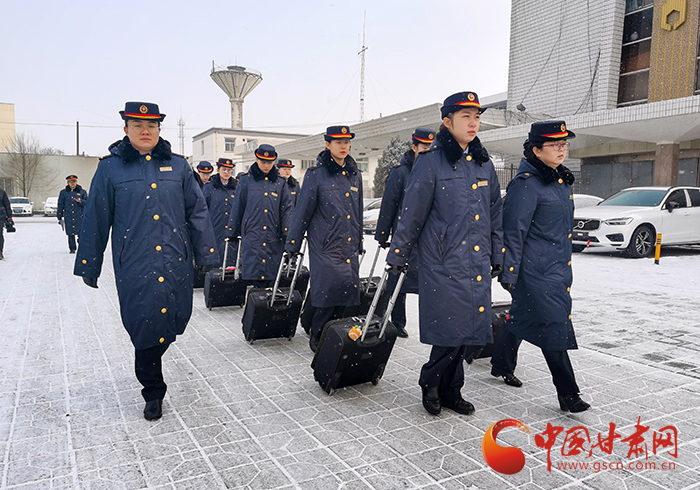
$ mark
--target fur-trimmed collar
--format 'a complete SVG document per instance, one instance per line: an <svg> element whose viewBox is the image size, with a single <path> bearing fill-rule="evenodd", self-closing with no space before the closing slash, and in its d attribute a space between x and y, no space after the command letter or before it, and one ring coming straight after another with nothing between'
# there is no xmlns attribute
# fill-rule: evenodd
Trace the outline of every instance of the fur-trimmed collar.
<svg viewBox="0 0 700 490"><path fill-rule="evenodd" d="M290 188L294 188L299 186L299 183L297 179L290 175L287 179L287 184Z"/></svg>
<svg viewBox="0 0 700 490"><path fill-rule="evenodd" d="M415 154L413 150L414 149L409 149L409 150L405 152L403 156L400 160L400 165L404 165L408 167L409 171L412 170L413 165L415 161Z"/></svg>
<svg viewBox="0 0 700 490"><path fill-rule="evenodd" d="M69 185L66 185L65 190L68 192L75 192L80 193L83 189L78 183L73 191L72 191Z"/></svg>
<svg viewBox="0 0 700 490"><path fill-rule="evenodd" d="M567 167L562 164L555 169L548 166L534 155L526 160L537 172L536 173L541 177L545 184L549 185L561 178L566 183L571 186L574 182L575 178L573 174Z"/></svg>
<svg viewBox="0 0 700 490"><path fill-rule="evenodd" d="M273 165L272 169L266 174L262 172L258 166L257 161L250 166L248 173L257 181L263 180L266 176L271 181L276 180L279 175L278 169Z"/></svg>
<svg viewBox="0 0 700 490"><path fill-rule="evenodd" d="M142 156L131 144L127 136L124 137L124 138L110 145L109 150L111 153L120 156L125 163L127 163L138 160ZM160 160L167 161L172 159L172 155L171 146L169 142L160 137L158 142L150 153L154 157Z"/></svg>
<svg viewBox="0 0 700 490"><path fill-rule="evenodd" d="M443 150L450 164L454 166L464 154L464 150L454 138L450 132L445 127L437 133L436 139ZM476 137L469 143L468 150L468 154L473 156L472 160L475 164L482 165L490 159L487 151L482 145L478 137Z"/></svg>
<svg viewBox="0 0 700 490"><path fill-rule="evenodd" d="M226 185L223 184L219 174L214 174L216 175L211 176L210 181L215 188L222 189L235 190L237 183L235 177L230 177Z"/></svg>
<svg viewBox="0 0 700 490"><path fill-rule="evenodd" d="M357 168L356 163L350 155L345 156L345 165L341 166L337 164L330 154L330 150L326 149L321 152L317 157L317 164L326 168L331 175L334 175L346 169L348 176L354 176L357 172Z"/></svg>

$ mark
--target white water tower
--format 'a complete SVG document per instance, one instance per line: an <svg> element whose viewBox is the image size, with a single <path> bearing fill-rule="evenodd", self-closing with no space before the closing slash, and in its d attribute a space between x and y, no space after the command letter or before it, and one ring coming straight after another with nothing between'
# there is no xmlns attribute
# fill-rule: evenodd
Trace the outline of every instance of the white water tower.
<svg viewBox="0 0 700 490"><path fill-rule="evenodd" d="M212 70L210 76L219 87L229 96L229 100L231 104L231 129L243 129L243 103L245 98L262 80L262 74L256 71L241 66L233 65L225 68L221 67L215 67L212 61Z"/></svg>

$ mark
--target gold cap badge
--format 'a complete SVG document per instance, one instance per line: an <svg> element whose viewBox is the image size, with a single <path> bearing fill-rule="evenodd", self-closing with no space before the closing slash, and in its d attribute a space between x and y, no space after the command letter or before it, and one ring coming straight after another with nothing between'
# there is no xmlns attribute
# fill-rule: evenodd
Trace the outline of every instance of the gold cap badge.
<svg viewBox="0 0 700 490"><path fill-rule="evenodd" d="M148 112L148 109L146 105L141 105L139 109L141 113L145 113L144 114Z"/></svg>
<svg viewBox="0 0 700 490"><path fill-rule="evenodd" d="M475 97L473 93L468 93L467 98L470 101L474 101L475 99Z"/></svg>

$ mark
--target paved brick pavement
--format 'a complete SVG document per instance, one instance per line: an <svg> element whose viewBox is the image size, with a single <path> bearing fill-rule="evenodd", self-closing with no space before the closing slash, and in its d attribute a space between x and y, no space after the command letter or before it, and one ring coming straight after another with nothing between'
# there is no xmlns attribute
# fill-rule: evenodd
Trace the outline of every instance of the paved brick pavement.
<svg viewBox="0 0 700 490"><path fill-rule="evenodd" d="M489 362L480 359L468 367L464 396L476 405L476 414L467 418L446 410L437 418L424 412L416 376L430 349L418 342L417 297L409 296L409 340L399 338L382 382L343 389L330 398L314 383L309 365L312 357L301 327L293 341L275 340L247 344L242 337L239 308L204 309L202 291L195 292L195 309L189 327L165 356L164 369L169 388L161 421L149 422L142 418L143 403L133 372L133 349L120 323L110 259L95 291L71 274L73 257L55 219L37 217L17 220L18 232L7 237L4 261L0 261L0 455L0 489L288 489L482 489L518 488L669 489L700 487L700 255L698 249L674 250L656 267L651 260L634 261L603 254L578 254L574 259L574 320L581 349L570 354L584 397L594 408L577 416L560 412L545 362L537 349L523 344L517 373L526 385L518 390L489 375ZM503 418L517 418L530 428L530 437L509 428L498 439L519 447L526 453L526 468L512 476L498 474L486 465L479 449L485 429ZM623 439L633 434L639 417L648 430L644 435L648 457L628 457L629 443L616 439L612 456L594 448L593 455L561 456L566 430L585 425L594 444L612 421ZM678 429L678 456L670 456L666 448L653 454L652 433L670 425ZM534 437L550 424L564 428L551 452L552 472L547 471L547 451L536 446ZM620 462L626 468L595 472L593 462ZM590 463L590 469L559 469L557 463ZM652 463L657 469L636 470L634 465ZM661 470L661 463L675 463L675 469ZM503 290L495 288L496 299L505 299Z"/></svg>

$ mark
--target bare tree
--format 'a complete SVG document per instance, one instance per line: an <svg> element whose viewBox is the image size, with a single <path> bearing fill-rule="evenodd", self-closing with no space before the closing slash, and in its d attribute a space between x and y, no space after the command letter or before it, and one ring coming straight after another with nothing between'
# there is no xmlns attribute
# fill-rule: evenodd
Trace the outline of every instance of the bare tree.
<svg viewBox="0 0 700 490"><path fill-rule="evenodd" d="M5 150L7 154L0 163L0 173L14 181L18 192L23 196L28 197L34 183L55 179L55 175L49 175L51 171L45 157L46 155L63 154L63 152L54 148L42 148L37 139L30 135L20 134L13 140L5 144Z"/></svg>

